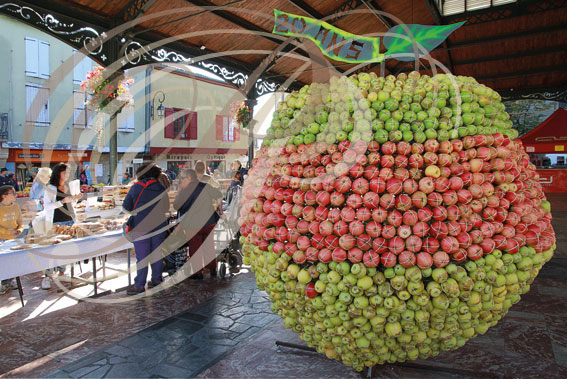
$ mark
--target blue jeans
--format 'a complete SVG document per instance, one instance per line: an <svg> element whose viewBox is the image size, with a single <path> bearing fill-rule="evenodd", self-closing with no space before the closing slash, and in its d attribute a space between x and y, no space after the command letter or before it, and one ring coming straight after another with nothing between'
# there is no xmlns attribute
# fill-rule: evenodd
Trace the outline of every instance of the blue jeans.
<svg viewBox="0 0 567 379"><path fill-rule="evenodd" d="M166 237L166 233L161 233L157 235L143 240L133 242L137 261L139 262L148 256L161 246ZM151 263L152 272L151 279L153 283L158 283L162 281L163 263L163 258L160 254L156 261ZM137 275L134 281L135 287L142 288L146 285L148 270L148 266L146 265L143 267L138 267L137 271Z"/></svg>

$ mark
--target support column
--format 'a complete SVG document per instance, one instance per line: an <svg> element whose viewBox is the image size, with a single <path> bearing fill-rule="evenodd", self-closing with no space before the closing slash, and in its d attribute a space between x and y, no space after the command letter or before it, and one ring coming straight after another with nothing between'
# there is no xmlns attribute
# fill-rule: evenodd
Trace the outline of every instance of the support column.
<svg viewBox="0 0 567 379"><path fill-rule="evenodd" d="M110 115L110 127L109 131L110 135L109 156L110 176L110 185L117 185L117 174L116 172L117 168L118 154L117 150L118 146L117 135L117 119L118 111Z"/></svg>
<svg viewBox="0 0 567 379"><path fill-rule="evenodd" d="M249 124L249 138L248 161L248 168L251 168L252 161L254 157L255 143L254 130L255 124L252 119L253 118L254 110L255 105L257 105L257 100L253 98L245 99L245 104L248 106L250 113L251 120Z"/></svg>

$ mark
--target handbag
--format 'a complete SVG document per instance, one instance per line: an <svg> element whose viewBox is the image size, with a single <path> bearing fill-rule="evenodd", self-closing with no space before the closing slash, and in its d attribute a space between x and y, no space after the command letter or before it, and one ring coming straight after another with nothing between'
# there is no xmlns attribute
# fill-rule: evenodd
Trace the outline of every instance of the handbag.
<svg viewBox="0 0 567 379"><path fill-rule="evenodd" d="M125 237L129 242L133 242L135 240L134 239L130 233L133 227L132 225L134 220L133 218L134 214L133 214L128 218L127 222L123 225L123 232ZM158 181L153 179L148 181L145 183L139 182L135 183L138 184L142 186L143 187L135 202L132 211L133 213L136 208L137 204L140 198L146 187Z"/></svg>

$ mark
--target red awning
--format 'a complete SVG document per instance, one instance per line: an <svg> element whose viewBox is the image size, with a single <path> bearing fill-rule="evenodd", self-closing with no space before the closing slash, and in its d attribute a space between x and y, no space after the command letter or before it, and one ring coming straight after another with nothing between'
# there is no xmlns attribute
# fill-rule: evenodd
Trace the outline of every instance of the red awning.
<svg viewBox="0 0 567 379"><path fill-rule="evenodd" d="M567 153L567 110L559 107L554 113L534 129L520 138L526 148L526 152L543 154L550 153Z"/></svg>

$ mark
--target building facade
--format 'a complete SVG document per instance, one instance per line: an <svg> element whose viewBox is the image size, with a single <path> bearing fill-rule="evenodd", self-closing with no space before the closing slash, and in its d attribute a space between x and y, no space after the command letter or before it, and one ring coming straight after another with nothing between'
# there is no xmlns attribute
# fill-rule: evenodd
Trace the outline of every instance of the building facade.
<svg viewBox="0 0 567 379"><path fill-rule="evenodd" d="M106 183L110 181L109 152L109 116L85 105L86 98L79 85L96 63L78 52L68 45L36 29L5 16L0 16L0 52L4 58L0 62L0 79L4 84L0 88L0 166L18 174L18 181L24 181L40 166L51 166L61 161L69 162L76 174L85 168L92 182ZM135 80L130 90L134 98L134 106L125 108L118 115L118 158L117 177L126 171L132 174L140 162L151 160L175 172L184 167L194 167L195 161L202 160L222 178L230 168L230 163L236 159L247 160L248 133L234 124L230 116L230 107L233 102L243 100L244 96L237 88L222 81L190 73L191 69L185 66L157 66L153 65L130 70L125 74Z"/></svg>

